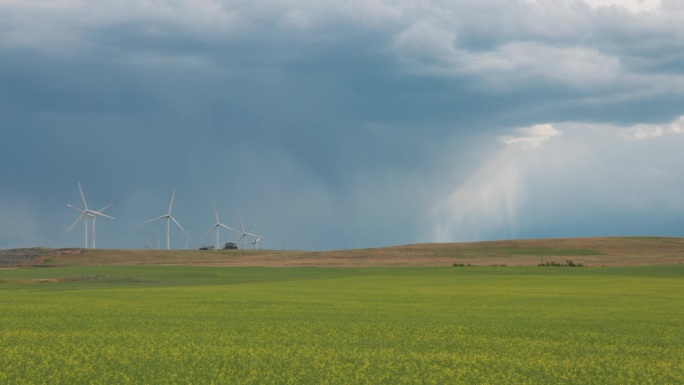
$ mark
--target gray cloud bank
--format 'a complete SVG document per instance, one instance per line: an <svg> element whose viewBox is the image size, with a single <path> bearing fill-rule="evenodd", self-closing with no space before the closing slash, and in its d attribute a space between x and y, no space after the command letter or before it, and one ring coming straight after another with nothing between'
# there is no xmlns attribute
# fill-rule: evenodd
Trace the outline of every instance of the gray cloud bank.
<svg viewBox="0 0 684 385"><path fill-rule="evenodd" d="M174 215L191 234L190 245L210 244L214 238L198 239L213 223L212 199L216 199L223 222L235 227L238 215L264 235L263 248L334 249L420 242L532 237L650 234L681 235L684 214L682 161L684 86L684 9L678 2L590 1L408 1L274 2L181 1L173 2L0 2L0 112L4 147L0 155L0 248L34 245L80 246L83 234L65 230L76 217L65 203L79 203L76 181L81 180L90 204L97 208L117 199L110 211L116 221L98 220L98 244L102 247L142 247L164 229L142 221L164 213L173 188L178 191ZM173 247L185 246L181 234L173 233Z"/></svg>

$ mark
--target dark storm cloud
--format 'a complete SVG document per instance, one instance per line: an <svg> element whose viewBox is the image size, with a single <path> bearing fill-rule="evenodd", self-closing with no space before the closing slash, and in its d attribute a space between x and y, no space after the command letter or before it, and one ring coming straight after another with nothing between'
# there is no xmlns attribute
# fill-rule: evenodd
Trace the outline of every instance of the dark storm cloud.
<svg viewBox="0 0 684 385"><path fill-rule="evenodd" d="M579 1L485 1L476 2L350 2L341 4L217 2L179 2L172 6L132 2L92 6L82 2L3 4L0 43L0 96L4 142L17 144L0 153L3 166L0 217L16 217L15 207L36 207L28 236L0 238L0 246L23 244L78 245L80 234L62 234L74 218L64 204L79 202L75 182L80 179L97 206L116 199L117 222L104 224L101 246L140 247L157 230L141 221L163 213L173 188L177 190L178 219L191 231L193 247L212 220L212 198L234 223L239 214L266 235L264 247L312 248L317 238L322 248L357 247L434 240L471 239L542 234L572 236L580 225L543 227L559 230L543 232L535 220L554 221L535 211L525 197L535 191L546 191L555 171L535 166L554 154L541 150L555 142L562 149L576 149L575 141L594 142L591 134L571 136L565 131L594 132L581 124L613 123L615 131L644 123L667 125L680 115L684 94L681 12L670 2L665 10L638 14L619 7L598 7ZM500 139L521 127L572 122L582 127L561 126L564 135L546 136L543 130L525 134L542 149L516 153ZM467 218L476 218L475 231L464 237L462 218L452 213L469 204ZM616 135L590 148L623 148L624 138ZM600 190L587 205L602 205L611 195ZM658 151L657 145L629 153L633 158ZM38 226L37 211L48 211L49 225ZM675 189L676 183L664 183L663 190ZM519 212L530 214L522 222Z"/></svg>

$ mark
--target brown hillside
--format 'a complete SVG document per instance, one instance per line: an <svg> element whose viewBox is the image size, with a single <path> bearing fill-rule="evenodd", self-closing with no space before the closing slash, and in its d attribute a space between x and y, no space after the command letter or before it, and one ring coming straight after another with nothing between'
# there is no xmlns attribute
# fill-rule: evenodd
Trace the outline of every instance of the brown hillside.
<svg viewBox="0 0 684 385"><path fill-rule="evenodd" d="M450 266L454 264L467 264L483 266L498 265L518 266L552 262L564 263L568 260L588 266L610 266L678 264L684 263L684 238L644 237L606 237L596 238L517 240L464 243L420 244L379 248L318 252L263 250L238 250L222 251L176 250L116 250L49 249L43 248L19 249L0 251L0 266L126 265L185 265L208 266L329 266L342 267L365 266Z"/></svg>

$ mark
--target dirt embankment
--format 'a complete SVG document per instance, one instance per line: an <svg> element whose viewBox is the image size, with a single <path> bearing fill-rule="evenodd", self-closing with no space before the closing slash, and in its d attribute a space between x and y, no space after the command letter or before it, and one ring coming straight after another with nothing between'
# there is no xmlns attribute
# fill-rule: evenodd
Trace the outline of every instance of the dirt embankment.
<svg viewBox="0 0 684 385"><path fill-rule="evenodd" d="M606 237L596 238L517 240L463 243L417 244L379 248L318 252L267 250L225 250L210 251L188 250L132 250L122 249L100 250L31 248L0 251L0 267L15 266L115 265L184 265L207 266L276 266L280 267L311 266L351 267L358 266L450 266L456 264L484 266L499 265L515 266L536 265L543 263L565 263L569 261L587 266L665 265L684 263L684 238L644 237Z"/></svg>

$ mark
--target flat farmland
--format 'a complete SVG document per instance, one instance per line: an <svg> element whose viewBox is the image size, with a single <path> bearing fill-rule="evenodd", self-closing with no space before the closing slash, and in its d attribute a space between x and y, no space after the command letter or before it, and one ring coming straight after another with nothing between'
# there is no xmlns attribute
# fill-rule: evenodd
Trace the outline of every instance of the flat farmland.
<svg viewBox="0 0 684 385"><path fill-rule="evenodd" d="M257 267L78 265L48 268L15 268L0 270L0 383L13 384L526 384L684 384L684 265L568 268L527 266L507 267Z"/></svg>

